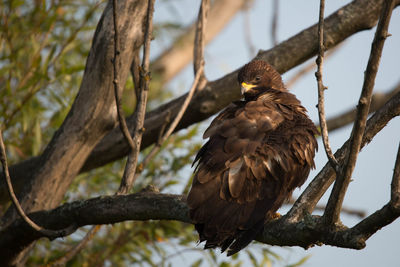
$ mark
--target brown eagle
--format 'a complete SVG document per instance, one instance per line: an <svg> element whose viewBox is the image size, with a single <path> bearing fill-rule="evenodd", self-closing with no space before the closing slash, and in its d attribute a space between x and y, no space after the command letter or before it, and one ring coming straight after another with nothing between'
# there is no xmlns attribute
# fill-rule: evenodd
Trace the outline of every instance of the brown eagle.
<svg viewBox="0 0 400 267"><path fill-rule="evenodd" d="M315 137L319 132L307 115L307 111L295 96L287 91L278 72L265 61L254 60L243 67L238 74L238 80L244 100L233 102L214 119L202 137L210 139L199 151L193 164L198 163L196 168L192 186L187 199L191 218L199 235L199 242L206 241L205 248L220 247L222 252L229 248L228 256L237 252L246 246L262 232L265 222L273 218L277 210L291 194L295 188L301 186L305 181L311 168L314 168L314 156L318 146Z"/></svg>

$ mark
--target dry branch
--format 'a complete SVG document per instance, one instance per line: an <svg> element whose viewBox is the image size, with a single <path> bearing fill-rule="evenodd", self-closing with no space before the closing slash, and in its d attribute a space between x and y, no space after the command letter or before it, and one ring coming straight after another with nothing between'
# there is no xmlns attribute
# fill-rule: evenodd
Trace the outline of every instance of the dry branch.
<svg viewBox="0 0 400 267"><path fill-rule="evenodd" d="M156 154L163 144L169 137L173 132L180 121L186 110L195 92L198 87L201 89L203 85L206 81L204 77L204 51L205 43L204 41L206 24L207 18L207 14L209 6L209 0L202 0L197 22L196 35L193 54L194 54L194 60L193 64L195 76L193 83L189 91L187 96L182 105L176 116L172 122L170 122L170 114L167 116L162 128L161 128L159 137L156 143L140 164L140 170L143 170L145 166L149 163ZM170 124L168 129L164 134L164 130L167 124Z"/></svg>
<svg viewBox="0 0 400 267"><path fill-rule="evenodd" d="M119 36L118 19L117 4L117 0L112 0L113 8L113 17L114 39L114 56L112 60L113 68L113 80L115 101L119 124L120 129L125 139L129 145L131 150L134 151L138 148L135 145L126 123L125 116L122 109L121 99L120 92L121 92L119 80L120 57L120 53L119 49L120 45Z"/></svg>
<svg viewBox="0 0 400 267"><path fill-rule="evenodd" d="M384 43L388 35L388 29L391 16L395 4L395 0L389 0L384 2L379 21L374 38L369 59L365 73L363 86L357 109L357 115L353 127L350 140L350 149L347 154L345 162L340 166L340 170L337 171L337 178L328 201L326 209L324 213L324 219L327 224L334 224L340 221L340 211L348 185L349 185L351 176L355 167L359 151L360 151L363 135L365 128L375 82L375 78L378 70Z"/></svg>
<svg viewBox="0 0 400 267"><path fill-rule="evenodd" d="M126 163L121 183L119 188L117 194L126 194L133 186L135 179L136 168L140 151L141 144L144 131L144 124L146 107L150 81L150 72L149 68L150 64L150 45L153 28L153 20L154 4L155 0L149 0L147 5L146 26L146 31L144 36L143 57L142 64L139 73L139 86L137 98L138 99L134 115L134 119L133 142L133 147L130 152Z"/></svg>
<svg viewBox="0 0 400 267"><path fill-rule="evenodd" d="M328 159L334 169L337 170L337 161L333 155L329 141L328 132L325 113L325 105L324 92L327 88L324 86L323 82L322 73L325 47L324 46L324 16L325 2L324 0L320 0L320 7L318 29L318 54L316 62L317 64L317 71L315 74L317 80L318 90L318 108L319 122L324 148Z"/></svg>
<svg viewBox="0 0 400 267"><path fill-rule="evenodd" d="M271 25L271 38L272 46L276 46L278 43L278 26L279 8L279 0L273 0L272 5L274 6L272 7L273 13Z"/></svg>

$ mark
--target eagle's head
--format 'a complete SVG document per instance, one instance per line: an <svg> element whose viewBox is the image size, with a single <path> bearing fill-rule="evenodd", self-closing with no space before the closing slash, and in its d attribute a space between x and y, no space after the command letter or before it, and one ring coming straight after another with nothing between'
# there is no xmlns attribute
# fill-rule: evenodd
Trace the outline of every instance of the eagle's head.
<svg viewBox="0 0 400 267"><path fill-rule="evenodd" d="M262 60L254 60L247 64L239 71L238 76L238 81L241 87L241 94L247 99L251 99L259 95L267 90L272 89L282 91L286 91L280 75L273 67L266 62Z"/></svg>

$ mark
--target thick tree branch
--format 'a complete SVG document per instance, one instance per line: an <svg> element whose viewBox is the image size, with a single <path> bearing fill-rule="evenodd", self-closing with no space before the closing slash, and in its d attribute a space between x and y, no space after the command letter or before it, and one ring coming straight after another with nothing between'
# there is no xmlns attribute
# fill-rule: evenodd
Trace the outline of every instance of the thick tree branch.
<svg viewBox="0 0 400 267"><path fill-rule="evenodd" d="M348 185L349 185L351 176L353 172L361 145L365 128L375 82L375 78L378 70L384 43L388 35L388 29L391 16L395 4L395 0L389 0L384 2L382 9L381 14L377 28L372 45L371 51L365 74L362 90L357 109L357 113L350 139L350 148L346 156L346 159L339 172L337 171L338 175L327 204L327 207L323 216L327 224L336 224L340 219L340 211Z"/></svg>
<svg viewBox="0 0 400 267"><path fill-rule="evenodd" d="M356 0L337 11L325 20L325 33L327 37L325 45L328 50L355 33L373 27L377 21L383 0L370 1L366 0ZM241 98L236 80L237 70L215 81L208 82L204 89L195 96L182 120L175 130L180 130L205 119L216 113L232 101ZM318 26L314 25L270 50L260 52L259 57L271 63L282 73L316 55L318 44L315 38ZM110 132L96 147L92 152L80 172L88 171L125 156L129 150L118 128ZM164 119L169 113L172 118L176 115L186 96L186 94L163 105L147 114L145 124L146 131L143 136L142 149L157 141L160 130L164 124ZM10 172L16 192L20 190L24 184L28 183L32 178L30 174L40 161L40 157L35 157L20 163L10 166ZM8 199L2 196L6 193L4 183L1 183L0 198L3 202ZM132 132L133 126L133 120L130 116L127 120L128 126ZM397 6L400 1L396 1Z"/></svg>

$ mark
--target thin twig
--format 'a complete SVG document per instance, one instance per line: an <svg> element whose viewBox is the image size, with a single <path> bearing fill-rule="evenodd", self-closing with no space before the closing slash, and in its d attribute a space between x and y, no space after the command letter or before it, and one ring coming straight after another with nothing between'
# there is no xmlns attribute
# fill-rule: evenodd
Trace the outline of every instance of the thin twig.
<svg viewBox="0 0 400 267"><path fill-rule="evenodd" d="M199 70L204 63L204 59L205 37L205 31L207 20L208 12L210 4L210 0L202 0L200 8L196 25L195 39L194 43L193 62L194 74L196 75Z"/></svg>
<svg viewBox="0 0 400 267"><path fill-rule="evenodd" d="M278 43L277 33L278 25L279 6L279 0L273 0L273 4L272 2L273 8L272 7L273 13L271 27L271 41L273 46L276 46Z"/></svg>
<svg viewBox="0 0 400 267"><path fill-rule="evenodd" d="M112 61L113 63L113 73L114 77L113 81L114 89L114 94L116 103L116 107L118 116L119 124L120 129L125 139L128 143L130 147L131 151L135 151L137 148L134 143L133 139L128 129L124 114L122 109L120 92L119 75L120 58L119 41L118 17L117 6L117 0L113 0L113 12L114 34L114 57Z"/></svg>
<svg viewBox="0 0 400 267"><path fill-rule="evenodd" d="M172 133L180 121L188 106L195 92L198 85L203 72L203 63L198 70L191 88L181 108L165 134L157 141L150 152L148 153L141 163L139 169L143 171L144 168L150 161L155 155L161 147L162 145ZM139 174L138 172L137 175Z"/></svg>
<svg viewBox="0 0 400 267"><path fill-rule="evenodd" d="M350 182L350 179L356 163L357 158L361 145L366 124L367 117L371 101L375 79L379 66L380 59L385 41L388 36L388 27L395 2L394 0L389 0L384 2L377 28L372 45L371 51L366 71L362 90L357 109L357 116L353 128L351 136L349 153L346 156L346 161L336 180L331 194L328 201L327 208L324 214L324 219L327 224L333 224L339 221L340 217L340 211L347 188Z"/></svg>
<svg viewBox="0 0 400 267"><path fill-rule="evenodd" d="M95 225L86 233L84 238L80 241L78 245L75 246L71 249L64 255L61 257L50 263L45 265L46 267L55 266L65 266L67 262L71 260L77 253L81 251L83 247L87 244L87 242L91 240L97 232L101 229L102 225Z"/></svg>
<svg viewBox="0 0 400 267"><path fill-rule="evenodd" d="M399 143L397 155L393 174L391 185L391 196L390 203L395 209L400 210L400 143Z"/></svg>
<svg viewBox="0 0 400 267"><path fill-rule="evenodd" d="M164 135L166 127L171 123L171 113L170 109L167 113L166 117L165 118L164 124L162 125L160 129L158 138L156 143L161 146L163 144L159 141L161 140L163 135Z"/></svg>
<svg viewBox="0 0 400 267"><path fill-rule="evenodd" d="M130 69L134 84L134 88L136 99L136 104L138 103L138 99L140 95L140 61L139 50L135 51Z"/></svg>
<svg viewBox="0 0 400 267"><path fill-rule="evenodd" d="M0 159L2 164L3 170L6 180L7 188L11 199L17 211L20 216L31 228L45 236L51 239L68 235L74 232L77 228L75 224L71 225L64 229L58 230L52 230L46 229L38 225L27 216L23 210L17 198L13 189L9 172L6 153L1 128L0 131Z"/></svg>
<svg viewBox="0 0 400 267"><path fill-rule="evenodd" d="M140 147L143 133L145 129L143 128L149 87L150 79L149 65L150 51L150 45L153 28L153 24L154 0L148 0L148 6L146 22L146 33L145 31L142 65L140 69L140 96L139 94L135 112L135 118L134 122L135 128L133 134L135 146L136 149L132 150L128 157L121 183L117 193L115 194L127 194L132 187L136 177L136 168L140 151Z"/></svg>
<svg viewBox="0 0 400 267"><path fill-rule="evenodd" d="M204 48L205 44L204 40L205 36L205 31L207 19L207 12L209 8L209 0L202 0L197 22L195 43L194 46L194 60L193 64L195 76L193 83L190 89L186 98L176 116L166 132L161 136L139 166L140 171L144 169L144 168L156 154L163 144L173 132L183 116L196 90L200 84L200 82L204 77ZM139 172L135 175L138 176Z"/></svg>
<svg viewBox="0 0 400 267"><path fill-rule="evenodd" d="M320 0L319 24L318 25L319 49L319 51L316 62L317 64L317 71L315 74L317 80L318 88L318 108L319 122L321 130L322 138L326 154L330 163L335 170L338 171L338 164L336 159L333 154L329 141L327 126L325 113L324 100L324 92L327 88L323 84L322 78L322 74L324 54L325 47L324 46L324 14L325 2L324 0Z"/></svg>

